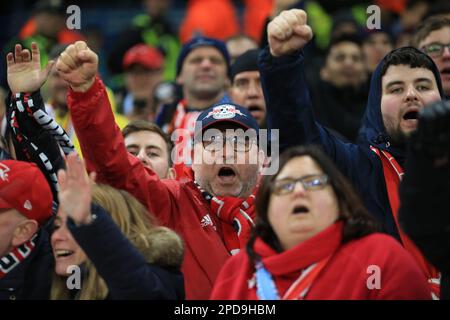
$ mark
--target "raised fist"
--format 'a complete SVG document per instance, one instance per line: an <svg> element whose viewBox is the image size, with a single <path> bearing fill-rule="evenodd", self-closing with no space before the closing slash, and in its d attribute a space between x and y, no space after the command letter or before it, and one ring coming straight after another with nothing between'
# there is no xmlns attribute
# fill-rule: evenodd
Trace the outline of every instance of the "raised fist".
<svg viewBox="0 0 450 320"><path fill-rule="evenodd" d="M271 54L276 57L284 55L290 54L304 47L311 39L313 35L311 28L307 24L307 15L305 11L298 9L292 9L287 11L283 11L269 23L267 32L268 34L268 40Z"/></svg>
<svg viewBox="0 0 450 320"><path fill-rule="evenodd" d="M61 77L66 80L74 91L86 92L92 85L95 79L96 74L98 70L98 55L91 50L84 41L78 41L73 44L69 45L66 49L60 56L56 64L56 67Z"/></svg>

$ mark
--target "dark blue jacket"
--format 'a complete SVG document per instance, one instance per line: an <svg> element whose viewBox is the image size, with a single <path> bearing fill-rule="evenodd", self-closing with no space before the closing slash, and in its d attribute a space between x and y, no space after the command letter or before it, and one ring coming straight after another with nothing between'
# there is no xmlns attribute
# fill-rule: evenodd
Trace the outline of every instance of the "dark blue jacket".
<svg viewBox="0 0 450 320"><path fill-rule="evenodd" d="M38 234L36 245L31 254L7 275L0 280L0 300L48 300L51 286L51 278L54 260L50 245L48 233L42 228Z"/></svg>
<svg viewBox="0 0 450 320"><path fill-rule="evenodd" d="M334 136L315 121L307 83L304 73L304 57L301 51L294 54L275 58L271 56L268 46L260 53L259 64L261 75L261 80L267 107L267 116L268 128L279 129L280 152L292 146L303 144L320 144L342 172L352 181L355 188L359 193L366 207L376 218L385 232L399 239L397 228L391 210L387 194L381 162L378 156L370 150L369 145L385 150L391 153L399 163L403 164L404 151L390 145L390 139L385 130L381 113L381 70L385 60L381 61L372 76L368 101L362 127L359 134L358 144L347 143ZM438 70L434 67L434 74L442 97L443 93Z"/></svg>
<svg viewBox="0 0 450 320"><path fill-rule="evenodd" d="M164 268L148 263L139 252L122 233L106 211L100 206L93 204L92 211L97 217L91 224L77 227L72 220L68 219L68 227L77 242L95 266L98 273L105 281L109 291L107 299L184 299L184 281L182 273L177 269Z"/></svg>

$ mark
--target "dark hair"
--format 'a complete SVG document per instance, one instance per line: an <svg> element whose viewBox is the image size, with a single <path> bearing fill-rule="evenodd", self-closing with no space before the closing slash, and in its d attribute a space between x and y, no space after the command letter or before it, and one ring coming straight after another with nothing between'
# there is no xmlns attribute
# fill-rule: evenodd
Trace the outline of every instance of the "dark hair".
<svg viewBox="0 0 450 320"><path fill-rule="evenodd" d="M319 168L328 176L330 184L337 198L339 209L339 216L338 220L344 222L343 233L343 243L363 237L374 232L378 231L378 226L374 219L368 212L346 178L340 172L334 164L324 153L318 146L301 146L288 149L280 156L279 169L278 173L274 175L266 175L262 180L256 198L256 206L257 216L255 225L247 245L247 253L252 261L259 259L258 255L254 252L253 247L256 237L260 238L278 252L283 251L279 240L268 220L268 209L271 196L271 189L275 179L287 163L294 158L298 157L307 156L311 157Z"/></svg>
<svg viewBox="0 0 450 320"><path fill-rule="evenodd" d="M163 139L165 141L168 153L168 159L169 167L172 167L173 163L172 161L171 154L174 145L169 135L164 132L159 126L153 123L143 120L135 120L127 124L122 130L122 134L124 138L130 134L135 132L144 131L148 131L153 132L161 136Z"/></svg>
<svg viewBox="0 0 450 320"><path fill-rule="evenodd" d="M436 2L432 3L428 9L427 13L425 14L424 19L426 19L433 16L438 16L447 15L450 11L450 3L446 0L437 0Z"/></svg>
<svg viewBox="0 0 450 320"><path fill-rule="evenodd" d="M396 49L387 54L384 59L384 63L381 70L381 77L384 76L388 68L392 65L406 65L412 68L425 68L430 70L435 75L435 71L434 64L430 57L416 48L412 47L401 47L403 48Z"/></svg>
<svg viewBox="0 0 450 320"><path fill-rule="evenodd" d="M344 33L339 35L332 38L326 50L325 55L327 57L333 47L344 42L349 42L354 44L360 48L361 51L362 49L362 41L361 37L357 34L349 33Z"/></svg>
<svg viewBox="0 0 450 320"><path fill-rule="evenodd" d="M430 17L421 23L418 27L411 41L411 45L415 47L420 49L419 46L420 42L424 40L433 31L441 29L445 27L450 27L450 19L443 17Z"/></svg>

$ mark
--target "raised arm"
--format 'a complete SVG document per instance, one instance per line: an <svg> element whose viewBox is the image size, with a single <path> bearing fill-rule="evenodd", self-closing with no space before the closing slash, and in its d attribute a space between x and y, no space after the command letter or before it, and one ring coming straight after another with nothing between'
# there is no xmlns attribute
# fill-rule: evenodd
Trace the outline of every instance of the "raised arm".
<svg viewBox="0 0 450 320"><path fill-rule="evenodd" d="M115 121L104 85L97 75L98 61L97 55L87 47L85 42L79 41L69 46L61 55L56 65L61 77L69 83L71 88L68 95L68 104L75 130L89 171L97 172L99 181L130 192L160 218L162 223L166 225L171 209L170 193L166 186L153 171L144 167L138 159L127 152L122 135Z"/></svg>
<svg viewBox="0 0 450 320"><path fill-rule="evenodd" d="M147 262L144 257L123 234L106 211L101 207L91 203L91 188L92 184L86 173L82 161L72 154L67 158L67 171L61 170L58 174L60 185L59 199L61 212L67 216L68 227L75 239L93 263L96 269L105 281L108 287L109 293L113 299L179 299L184 298L182 273L174 268L169 270Z"/></svg>
<svg viewBox="0 0 450 320"><path fill-rule="evenodd" d="M311 40L313 34L307 23L307 15L303 10L293 9L288 11L284 11L268 24L268 35L269 47L265 48L259 58L259 64L261 75L261 79L268 112L267 116L269 128L280 130L280 152L292 146L303 144L317 144L322 146L330 157L332 157L343 172L350 176L349 164L352 157L350 153L357 149L355 145L346 144L331 134L315 121L312 105L304 72L304 57L301 49Z"/></svg>
<svg viewBox="0 0 450 320"><path fill-rule="evenodd" d="M37 164L46 177L56 199L57 186L56 171L64 167L64 161L59 146L63 148L64 152L69 152L74 149L69 138L62 128L46 113L43 100L40 94L40 88L45 82L54 63L52 60L42 69L40 63L40 50L34 41L31 45L31 52L27 49L22 48L21 44L16 44L14 51L6 55L7 69L7 79L11 92L7 113L7 121L9 130L10 146L13 150L9 150L15 159L32 162Z"/></svg>

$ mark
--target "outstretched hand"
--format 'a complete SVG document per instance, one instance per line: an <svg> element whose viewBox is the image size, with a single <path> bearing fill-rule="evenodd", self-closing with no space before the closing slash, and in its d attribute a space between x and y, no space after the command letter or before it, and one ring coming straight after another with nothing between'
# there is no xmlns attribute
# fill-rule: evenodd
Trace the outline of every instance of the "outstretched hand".
<svg viewBox="0 0 450 320"><path fill-rule="evenodd" d="M34 41L31 45L31 52L27 49L23 49L19 43L15 45L14 53L11 52L7 54L6 58L7 62L7 79L10 89L13 93L24 92L30 93L38 90L45 82L50 71L54 64L54 61L49 61L47 65L44 69L41 69L40 60L40 51L36 43Z"/></svg>
<svg viewBox="0 0 450 320"><path fill-rule="evenodd" d="M66 160L67 169L58 171L59 192L58 195L60 209L69 217L71 217L77 225L88 224L91 222L91 203L92 185L95 178L95 173L93 173L89 176L87 175L85 166L83 160L78 158L77 153L71 153Z"/></svg>
<svg viewBox="0 0 450 320"><path fill-rule="evenodd" d="M290 54L302 48L312 39L313 35L312 31L309 25L307 25L307 15L305 11L298 9L292 9L287 11L283 11L269 23L267 29L269 46L271 55L277 57Z"/></svg>
<svg viewBox="0 0 450 320"><path fill-rule="evenodd" d="M96 74L98 70L98 57L87 45L84 41L78 41L73 44L69 45L60 56L56 64L56 67L61 77L66 80L74 91L87 92L94 82Z"/></svg>

